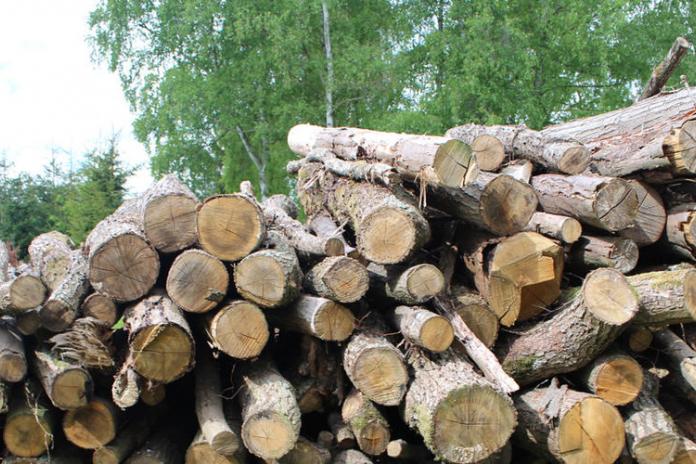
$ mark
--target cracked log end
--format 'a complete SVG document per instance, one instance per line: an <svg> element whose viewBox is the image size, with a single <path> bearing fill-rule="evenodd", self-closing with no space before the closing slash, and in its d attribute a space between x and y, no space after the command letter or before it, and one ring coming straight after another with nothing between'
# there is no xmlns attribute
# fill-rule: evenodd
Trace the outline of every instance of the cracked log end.
<svg viewBox="0 0 696 464"><path fill-rule="evenodd" d="M191 246L197 240L196 229L196 212L197 202L192 198L186 195L169 195L157 198L147 204L143 212L143 223L145 234L154 247L164 253L174 252Z"/></svg>
<svg viewBox="0 0 696 464"><path fill-rule="evenodd" d="M482 220L489 230L498 235L509 235L523 230L529 222L537 207L538 201L536 194L530 185L506 175L499 175L485 186L480 198L480 205L479 209Z"/></svg>
<svg viewBox="0 0 696 464"><path fill-rule="evenodd" d="M643 374L642 367L631 357L623 355L619 355L608 359L597 367L597 371L592 383L592 388L598 396L613 405L625 405L633 401L639 395L643 381Z"/></svg>
<svg viewBox="0 0 696 464"><path fill-rule="evenodd" d="M637 215L639 206L637 193L635 191L627 181L620 179L612 179L602 184L597 192L593 203L593 207L597 220L608 230L614 232L630 227L633 225Z"/></svg>
<svg viewBox="0 0 696 464"><path fill-rule="evenodd" d="M42 304L46 297L46 288L39 277L32 275L20 275L9 283L9 307L17 311L22 311L34 308Z"/></svg>
<svg viewBox="0 0 696 464"><path fill-rule="evenodd" d="M583 285L583 296L586 307L593 315L602 321L614 325L622 325L632 319L638 310L638 298L635 292L620 273L605 267L588 274Z"/></svg>
<svg viewBox="0 0 696 464"><path fill-rule="evenodd" d="M133 355L135 370L142 376L153 381L167 383L180 377L190 370L194 349L191 337L185 330L176 325L158 325L147 326L137 333L130 344Z"/></svg>
<svg viewBox="0 0 696 464"><path fill-rule="evenodd" d="M105 400L99 398L95 398L88 404L79 408L68 411L63 419L63 428L66 438L72 443L83 449L97 449L107 444L115 438L117 430L117 413L115 407L110 403Z"/></svg>
<svg viewBox="0 0 696 464"><path fill-rule="evenodd" d="M167 294L180 308L186 311L196 313L204 313L215 308L227 292L229 281L229 275L226 267L220 260L209 254L200 250L191 249L183 252L175 260L171 267L167 276L166 286Z"/></svg>
<svg viewBox="0 0 696 464"><path fill-rule="evenodd" d="M472 147L456 139L452 139L438 146L437 150L434 156L432 166L437 177L443 185L451 187L460 188L469 183L476 175L478 171L477 163L477 159L472 151Z"/></svg>
<svg viewBox="0 0 696 464"><path fill-rule="evenodd" d="M498 138L487 134L482 134L475 138L470 145L475 157L479 170L495 172L499 170L505 158L505 153L503 144Z"/></svg>
<svg viewBox="0 0 696 464"><path fill-rule="evenodd" d="M566 149L558 160L557 166L559 170L564 173L573 175L575 174L579 174L586 170L590 162L590 152L584 145L575 145Z"/></svg>
<svg viewBox="0 0 696 464"><path fill-rule="evenodd" d="M361 254L371 261L383 264L391 264L398 263L406 259L414 250L418 244L417 230L408 214L396 208L386 206L373 211L362 220L358 233L358 247Z"/></svg>

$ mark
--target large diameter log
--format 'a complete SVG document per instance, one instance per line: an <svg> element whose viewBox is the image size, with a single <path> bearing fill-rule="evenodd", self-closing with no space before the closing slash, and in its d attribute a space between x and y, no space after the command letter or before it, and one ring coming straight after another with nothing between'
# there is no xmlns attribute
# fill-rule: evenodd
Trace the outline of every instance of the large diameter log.
<svg viewBox="0 0 696 464"><path fill-rule="evenodd" d="M235 300L225 304L213 315L207 319L207 332L213 346L231 357L239 359L249 359L258 356L266 345L270 335L267 321L263 312L254 304L244 300Z"/></svg>
<svg viewBox="0 0 696 464"><path fill-rule="evenodd" d="M128 337L133 366L136 372L147 379L157 382L168 383L181 377L193 368L195 348L194 341L190 328L181 310L166 296L159 292L155 292L128 309L125 318L125 327L128 333Z"/></svg>
<svg viewBox="0 0 696 464"><path fill-rule="evenodd" d="M615 269L625 274L633 270L637 266L639 255L639 250L637 244L632 240L624 237L608 236L595 236L583 235L572 247L569 258L569 264L585 269L593 269L601 267L606 267Z"/></svg>
<svg viewBox="0 0 696 464"><path fill-rule="evenodd" d="M27 370L27 362L22 338L18 333L3 322L0 325L0 381L14 383L19 382L26 376Z"/></svg>
<svg viewBox="0 0 696 464"><path fill-rule="evenodd" d="M532 389L518 396L515 400L519 424L514 436L516 443L553 461L571 464L597 463L608 464L614 463L620 456L625 444L624 427L621 415L615 407L602 399L592 395L570 389L567 385L559 386L555 378L549 387Z"/></svg>
<svg viewBox="0 0 696 464"><path fill-rule="evenodd" d="M420 307L399 306L394 309L392 319L394 324L409 342L433 352L441 352L447 350L454 339L454 331L451 324L447 318Z"/></svg>
<svg viewBox="0 0 696 464"><path fill-rule="evenodd" d="M289 245L282 236L274 231L270 231L268 235L266 242L270 248L257 251L247 256L234 267L234 280L237 291L244 298L264 308L275 308L286 305L298 297L301 289L303 276L296 253Z"/></svg>
<svg viewBox="0 0 696 464"><path fill-rule="evenodd" d="M116 408L113 403L104 399L95 397L87 404L78 408L67 411L63 419L62 426L66 437L70 442L83 449L97 449L109 443L115 438L118 427L119 415Z"/></svg>
<svg viewBox="0 0 696 464"><path fill-rule="evenodd" d="M639 311L633 322L635 324L651 326L662 326L696 321L696 270L692 268L683 268L672 270L658 271L639 274L627 277L628 282L635 290L639 298Z"/></svg>
<svg viewBox="0 0 696 464"><path fill-rule="evenodd" d="M9 280L0 283L0 312L20 312L32 309L42 304L46 297L46 288L39 277L27 266L22 266L12 271Z"/></svg>
<svg viewBox="0 0 696 464"><path fill-rule="evenodd" d="M66 235L56 231L44 233L39 235L33 239L28 248L28 252L30 257L32 267L38 272L42 280L48 289L52 292L59 285L68 269L72 250L74 244L70 238Z"/></svg>
<svg viewBox="0 0 696 464"><path fill-rule="evenodd" d="M245 257L259 247L265 238L266 231L264 215L261 209L254 199L242 194L213 195L202 202L198 210L197 217L197 231L199 243L204 250L224 261L237 261Z"/></svg>
<svg viewBox="0 0 696 464"><path fill-rule="evenodd" d="M355 259L345 256L332 256L324 259L309 270L305 276L304 283L305 288L318 295L342 303L350 303L360 300L365 294L369 288L369 276L365 266Z"/></svg>
<svg viewBox="0 0 696 464"><path fill-rule="evenodd" d="M195 313L203 313L209 311L220 303L227 293L229 282L229 274L224 264L217 258L201 250L192 249L185 251L178 255L171 267L167 276L166 287L168 296L183 310Z"/></svg>
<svg viewBox="0 0 696 464"><path fill-rule="evenodd" d="M106 327L112 327L117 322L118 316L118 308L113 300L97 293L92 293L86 297L81 306L82 314L86 317L90 317L102 322Z"/></svg>
<svg viewBox="0 0 696 464"><path fill-rule="evenodd" d="M639 363L632 357L617 351L610 351L598 357L576 374L578 378L588 390L609 403L616 406L623 406L633 401L639 395L643 381L643 370Z"/></svg>
<svg viewBox="0 0 696 464"><path fill-rule="evenodd" d="M656 344L660 349L662 354L666 356L669 364L672 369L671 375L680 377L696 392L696 352L685 342L672 331L669 328L655 332L655 338Z"/></svg>
<svg viewBox="0 0 696 464"><path fill-rule="evenodd" d="M15 456L27 458L38 457L45 453L52 445L55 422L52 411L41 399L39 387L31 383L26 383L14 389L9 406L9 411L5 418L3 433L3 441L6 449Z"/></svg>
<svg viewBox="0 0 696 464"><path fill-rule="evenodd" d="M454 463L474 463L490 456L505 446L516 425L516 413L510 398L491 383L479 376L470 365L454 354L430 360L415 352L410 361L416 374L405 399L404 416L406 423L420 433L427 447L438 459Z"/></svg>
<svg viewBox="0 0 696 464"><path fill-rule="evenodd" d="M498 353L505 370L523 385L563 373L571 372L586 365L613 342L620 334L623 328L638 312L639 302L638 298L624 276L617 271L609 269L598 269L588 274L580 290L552 317L535 325L516 336L510 338L508 342L498 347Z"/></svg>
<svg viewBox="0 0 696 464"><path fill-rule="evenodd" d="M139 207L139 200L133 199L125 202L112 214L97 224L85 241L89 262L89 279L92 286L96 291L117 301L127 302L135 300L145 295L156 282L160 269L159 257L156 250L147 240L143 232L142 218Z"/></svg>
<svg viewBox="0 0 696 464"><path fill-rule="evenodd" d="M350 426L360 450L369 455L380 455L385 451L390 440L389 424L372 402L357 390L353 390L346 398L343 403L341 412L343 421Z"/></svg>
<svg viewBox="0 0 696 464"><path fill-rule="evenodd" d="M526 159L553 171L557 171L569 174L579 174L586 169L590 161L590 152L583 145L572 138L562 139L546 138L538 131L530 129L523 125L517 126L485 126L473 124L469 124L448 129L446 136L460 140L466 143L473 144L480 138L484 136L496 138L502 146L505 154L511 157L516 157Z"/></svg>
<svg viewBox="0 0 696 464"><path fill-rule="evenodd" d="M676 254L691 260L695 260L696 252L696 203L681 204L669 209L666 222L664 239L667 248Z"/></svg>
<svg viewBox="0 0 696 464"><path fill-rule="evenodd" d="M535 212L532 216L528 224L525 226L524 230L538 233L561 241L565 243L574 243L579 239L582 233L582 227L579 221L570 217L541 212Z"/></svg>
<svg viewBox="0 0 696 464"><path fill-rule="evenodd" d="M429 225L415 205L413 199L402 193L397 196L387 188L368 183L358 182L338 177L323 170L319 163L309 163L298 172L298 185L303 186L297 193L309 217L326 208L338 222L347 222L355 232L358 250L368 260L383 264L394 264L405 260L430 239Z"/></svg>
<svg viewBox="0 0 696 464"><path fill-rule="evenodd" d="M158 417L153 411L147 411L143 409L124 425L118 433L114 440L102 447L95 449L93 455L92 464L119 464L125 461L132 453L136 449L142 445L150 434Z"/></svg>
<svg viewBox="0 0 696 464"><path fill-rule="evenodd" d="M249 452L263 459L277 459L288 453L294 446L299 436L300 424L300 412L292 385L275 370L267 365L256 363L249 366L240 377L240 385L239 399L242 410L242 439Z"/></svg>
<svg viewBox="0 0 696 464"><path fill-rule="evenodd" d="M326 298L309 295L302 295L279 314L269 314L271 322L277 326L292 331L314 336L322 340L331 341L343 341L350 337L356 325L356 320L349 308Z"/></svg>
<svg viewBox="0 0 696 464"><path fill-rule="evenodd" d="M80 250L75 250L71 256L68 270L63 279L42 306L39 312L42 326L53 332L60 332L68 328L75 320L79 311L81 303L88 291L89 287L88 273L89 269L87 260Z"/></svg>
<svg viewBox="0 0 696 464"><path fill-rule="evenodd" d="M639 206L637 194L626 180L605 177L580 175L572 176L565 176L553 174L544 174L532 177L532 184L537 194L541 206L544 212L563 215L573 217L584 223L602 229L614 232L631 227L635 222Z"/></svg>
<svg viewBox="0 0 696 464"><path fill-rule="evenodd" d="M329 450L303 437L300 436L293 449L279 460L279 464L328 464L331 459L331 454Z"/></svg>
<svg viewBox="0 0 696 464"><path fill-rule="evenodd" d="M247 455L242 447L232 455L223 455L216 451L205 439L201 431L199 431L194 438L186 451L185 460L185 464L245 464Z"/></svg>
<svg viewBox="0 0 696 464"><path fill-rule="evenodd" d="M198 202L196 197L175 175L167 174L144 193L141 199L141 210L144 233L150 243L158 250L164 253L172 253L189 247L196 242L196 209Z"/></svg>
<svg viewBox="0 0 696 464"><path fill-rule="evenodd" d="M645 182L634 180L630 180L629 182L636 193L638 197L639 206L637 215L633 226L618 233L622 236L631 239L640 247L646 246L655 243L661 238L665 228L667 214L665 208L661 195Z"/></svg>
<svg viewBox="0 0 696 464"><path fill-rule="evenodd" d="M93 391L93 382L90 372L78 365L67 362L47 351L35 351L35 357L36 373L48 397L55 407L64 410L73 409L84 406L90 401Z"/></svg>

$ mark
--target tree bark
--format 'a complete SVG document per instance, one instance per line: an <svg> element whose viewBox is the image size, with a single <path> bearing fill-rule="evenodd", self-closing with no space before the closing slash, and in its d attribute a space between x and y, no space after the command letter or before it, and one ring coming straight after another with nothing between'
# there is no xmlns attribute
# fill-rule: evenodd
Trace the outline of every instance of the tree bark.
<svg viewBox="0 0 696 464"><path fill-rule="evenodd" d="M326 298L309 295L299 295L301 296L279 314L269 314L271 323L281 328L313 336L326 341L343 341L350 337L356 325L356 321L350 309L340 304Z"/></svg>
<svg viewBox="0 0 696 464"><path fill-rule="evenodd" d="M11 388L10 384L0 380L0 414L6 414L9 408L10 392Z"/></svg>
<svg viewBox="0 0 696 464"><path fill-rule="evenodd" d="M191 427L187 424L183 424L175 418L169 418L169 420L162 421L153 429L153 433L148 437L144 444L137 449L127 460L127 464L163 464L180 463L184 462L185 452L186 448L191 441L192 434Z"/></svg>
<svg viewBox="0 0 696 464"><path fill-rule="evenodd" d="M293 449L279 460L279 464L328 464L331 459L331 454L329 450L301 436L300 436Z"/></svg>
<svg viewBox="0 0 696 464"><path fill-rule="evenodd" d="M361 181L380 184L386 187L396 187L401 184L402 180L396 169L388 164L361 159L359 160L345 160L337 157L335 153L326 149L313 149L303 158L299 160L290 161L286 167L287 172L294 175L307 163L318 162L322 164L323 168L334 175L347 178L356 181Z"/></svg>
<svg viewBox="0 0 696 464"><path fill-rule="evenodd" d="M309 270L304 279L304 287L311 292L323 297L342 303L352 303L361 299L369 289L369 276L366 267L355 259L345 256L332 256L324 259Z"/></svg>
<svg viewBox="0 0 696 464"><path fill-rule="evenodd" d="M655 67L650 78L637 101L640 101L653 96L659 94L670 77L690 48L689 42L684 37L677 37L667 54L661 63Z"/></svg>
<svg viewBox="0 0 696 464"><path fill-rule="evenodd" d="M191 249L179 254L169 269L166 282L166 290L169 297L184 311L195 313L204 313L210 311L222 301L227 293L229 282L229 274L225 265L217 258L201 250Z"/></svg>
<svg viewBox="0 0 696 464"><path fill-rule="evenodd" d="M367 454L376 456L382 454L386 449L390 439L390 435L389 424L372 402L368 399L359 391L354 389L346 398L342 407L342 417L344 422L349 425L356 439L357 444L361 451Z"/></svg>
<svg viewBox="0 0 696 464"><path fill-rule="evenodd" d="M637 266L639 255L639 250L637 244L632 240L624 237L608 236L597 236L583 235L574 245L571 250L569 258L569 264L573 265L585 270L603 267L612 268L624 274L631 272Z"/></svg>
<svg viewBox="0 0 696 464"><path fill-rule="evenodd" d="M641 366L634 358L616 350L610 350L595 359L578 373L577 377L588 390L609 403L616 406L623 406L633 401L639 394L643 381L643 371Z"/></svg>
<svg viewBox="0 0 696 464"><path fill-rule="evenodd" d="M627 277L628 282L634 289L639 299L639 312L633 320L633 324L649 326L663 326L682 323L696 322L696 270L692 268L682 268L682 269L648 272Z"/></svg>
<svg viewBox="0 0 696 464"><path fill-rule="evenodd" d="M640 247L646 246L655 243L662 237L665 227L667 215L661 195L645 182L636 180L630 180L629 183L637 194L639 203L638 212L633 226L629 228L619 231L619 234L634 241Z"/></svg>
<svg viewBox="0 0 696 464"><path fill-rule="evenodd" d="M580 237L582 233L582 226L579 221L570 217L541 212L535 212L527 225L524 229L526 231L535 232L563 242L569 244L576 242Z"/></svg>
<svg viewBox="0 0 696 464"><path fill-rule="evenodd" d="M62 426L66 437L70 442L79 447L85 449L97 449L111 442L115 437L118 429L119 415L114 404L104 399L95 397L85 405L68 411L63 418Z"/></svg>
<svg viewBox="0 0 696 464"><path fill-rule="evenodd" d="M45 302L39 312L42 326L53 332L61 332L67 329L75 320L78 314L82 301L87 294L89 289L88 273L89 269L87 258L83 255L81 250L74 250L71 256L68 270L61 282Z"/></svg>
<svg viewBox="0 0 696 464"><path fill-rule="evenodd" d="M394 326L400 331L404 338L415 345L419 346L433 352L441 352L447 350L450 346L454 338L454 331L451 324L447 318L434 313L421 307L397 306L391 315Z"/></svg>
<svg viewBox="0 0 696 464"><path fill-rule="evenodd" d="M55 418L52 410L42 400L39 387L29 382L14 389L9 405L9 411L5 418L3 433L3 442L7 450L15 456L26 458L38 457L45 453L52 445L55 426Z"/></svg>
<svg viewBox="0 0 696 464"><path fill-rule="evenodd" d="M91 399L93 391L93 382L89 371L78 365L67 362L47 351L40 350L35 352L36 377L40 380L47 395L55 407L62 410L68 410L85 406Z"/></svg>
<svg viewBox="0 0 696 464"><path fill-rule="evenodd" d="M188 448L185 457L185 464L245 464L247 461L247 455L243 447L242 447L232 455L222 455L213 449L203 436L201 431L198 431Z"/></svg>
<svg viewBox="0 0 696 464"><path fill-rule="evenodd" d="M68 270L72 251L74 244L70 237L60 232L53 231L38 235L33 239L28 248L28 251L32 266L39 274L43 282L50 291L55 290L62 280Z"/></svg>
<svg viewBox="0 0 696 464"><path fill-rule="evenodd" d="M19 382L25 378L27 371L27 362L22 337L10 326L3 322L0 325L0 381L12 383Z"/></svg>
<svg viewBox="0 0 696 464"><path fill-rule="evenodd" d="M657 347L661 349L661 353L665 355L672 370L670 374L674 377L681 377L682 382L690 386L692 390L696 391L696 352L692 349L679 337L670 329L664 329L654 333Z"/></svg>
<svg viewBox="0 0 696 464"><path fill-rule="evenodd" d="M107 327L111 327L118 321L118 309L113 300L98 293L92 293L86 297L81 306L81 311L84 316L93 318L101 322Z"/></svg>
<svg viewBox="0 0 696 464"><path fill-rule="evenodd" d="M664 238L664 243L669 250L678 255L693 261L696 260L696 203L681 204L669 209L667 215Z"/></svg>
<svg viewBox="0 0 696 464"><path fill-rule="evenodd" d="M224 304L217 312L207 318L207 332L213 347L236 359L249 359L257 357L266 345L270 335L265 315L257 306L244 300L234 300Z"/></svg>

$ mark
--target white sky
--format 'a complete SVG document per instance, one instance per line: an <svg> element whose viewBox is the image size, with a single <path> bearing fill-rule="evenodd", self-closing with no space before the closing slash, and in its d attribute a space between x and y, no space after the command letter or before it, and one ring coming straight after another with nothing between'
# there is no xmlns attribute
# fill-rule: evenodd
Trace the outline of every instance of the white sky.
<svg viewBox="0 0 696 464"><path fill-rule="evenodd" d="M151 181L147 155L143 146L135 140L132 131L133 116L123 95L117 75L109 72L104 64L93 64L90 59L90 49L85 40L89 31L87 19L97 0L22 0L0 2L0 150L14 166L12 172L40 173L55 151L56 158L67 168L79 166L81 155L116 132L120 133L119 149L123 160L127 166L141 166L137 173L128 180L128 188L132 194L145 189Z"/></svg>

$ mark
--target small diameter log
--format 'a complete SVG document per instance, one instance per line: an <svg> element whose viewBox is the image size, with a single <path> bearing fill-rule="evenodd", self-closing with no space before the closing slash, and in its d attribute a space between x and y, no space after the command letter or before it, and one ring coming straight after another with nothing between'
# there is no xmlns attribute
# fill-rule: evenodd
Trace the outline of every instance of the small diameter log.
<svg viewBox="0 0 696 464"><path fill-rule="evenodd" d="M519 425L513 438L517 444L553 461L574 464L594 463L611 464L617 460L622 452L625 442L623 421L621 415L614 406L600 398L586 393L572 390L566 385L559 386L557 379L553 379L549 387L532 389L518 396L514 401L518 412Z"/></svg>
<svg viewBox="0 0 696 464"><path fill-rule="evenodd" d="M163 293L155 292L128 309L125 318L125 327L129 335L130 355L132 359L132 365L136 372L147 379L157 382L168 383L181 377L193 368L195 348L194 341L190 328L181 310Z"/></svg>
<svg viewBox="0 0 696 464"><path fill-rule="evenodd" d="M510 398L491 383L479 376L470 365L457 355L452 353L429 360L420 353L414 352L409 361L416 373L406 396L404 407L404 419L407 424L419 432L429 450L435 455L436 459L454 463L474 463L490 456L505 446L516 425L516 413Z"/></svg>
<svg viewBox="0 0 696 464"><path fill-rule="evenodd" d="M81 303L89 289L88 273L89 269L87 260L80 250L74 250L71 256L68 270L62 281L42 306L39 312L42 326L53 332L61 332L68 328L75 320L79 311Z"/></svg>
<svg viewBox="0 0 696 464"><path fill-rule="evenodd" d="M300 436L294 448L279 460L279 464L328 464L331 460L331 454L329 450Z"/></svg>
<svg viewBox="0 0 696 464"><path fill-rule="evenodd" d="M360 300L365 294L369 288L369 276L366 268L358 260L345 256L332 256L326 258L317 264L305 275L304 284L306 289L320 296L331 299L340 303L351 303Z"/></svg>
<svg viewBox="0 0 696 464"><path fill-rule="evenodd" d="M579 174L586 169L590 161L590 153L588 149L572 138L564 139L545 137L541 132L530 129L523 125L517 126L486 126L470 124L448 129L446 136L455 138L466 143L473 143L476 139L485 135L489 137L495 137L503 147L504 153L509 156L526 159L553 171L563 172L569 174Z"/></svg>
<svg viewBox="0 0 696 464"><path fill-rule="evenodd" d="M569 216L573 217L586 224L602 229L614 232L631 227L635 222L638 212L639 204L637 194L628 182L621 179L606 177L577 175L573 176L565 176L553 174L545 174L532 177L532 184L537 194L541 206L544 212Z"/></svg>
<svg viewBox="0 0 696 464"><path fill-rule="evenodd" d="M665 227L667 215L661 195L645 182L630 179L629 183L637 194L639 203L638 212L633 226L618 233L622 236L631 239L640 247L646 246L655 243L662 237Z"/></svg>
<svg viewBox="0 0 696 464"><path fill-rule="evenodd" d="M50 291L53 291L60 283L67 272L74 243L67 235L56 231L52 231L38 235L33 239L28 248L28 252L30 257L32 267L38 272L43 282Z"/></svg>
<svg viewBox="0 0 696 464"><path fill-rule="evenodd" d="M335 439L334 435L328 430L323 430L318 433L316 442L319 446L329 450L333 449Z"/></svg>
<svg viewBox="0 0 696 464"><path fill-rule="evenodd" d="M139 207L139 200L133 199L125 202L112 214L97 224L85 241L89 262L89 280L94 290L117 301L124 302L133 301L145 295L154 286L160 271L160 261L156 250L147 240L143 232L142 216Z"/></svg>
<svg viewBox="0 0 696 464"><path fill-rule="evenodd" d="M79 447L85 449L97 449L109 443L115 438L118 427L119 415L116 408L113 403L104 399L95 397L87 404L78 408L67 411L63 419L62 427L66 437L70 442Z"/></svg>
<svg viewBox="0 0 696 464"><path fill-rule="evenodd" d="M576 242L580 237L582 233L582 226L579 221L570 217L541 212L535 212L524 230L538 233L561 241L570 244Z"/></svg>
<svg viewBox="0 0 696 464"><path fill-rule="evenodd" d="M454 332L451 324L448 319L421 307L398 306L394 310L392 317L393 322L405 339L416 345L433 352L441 352L447 350L450 346L454 338Z"/></svg>
<svg viewBox="0 0 696 464"><path fill-rule="evenodd" d="M337 224L331 216L329 212L324 209L318 209L307 221L307 226L312 233L325 240L332 239L337 239L342 242L345 255L351 256L351 252L355 252L355 249L347 243L343 235L343 228Z"/></svg>
<svg viewBox="0 0 696 464"><path fill-rule="evenodd" d="M667 248L674 253L680 256L691 260L695 260L696 252L696 203L684 203L676 206L668 210L665 229L664 242Z"/></svg>
<svg viewBox="0 0 696 464"><path fill-rule="evenodd" d="M20 268L14 269L10 278L5 282L0 282L0 312L22 312L36 307L42 304L46 297L46 288L40 278L27 266L21 266Z"/></svg>
<svg viewBox="0 0 696 464"><path fill-rule="evenodd" d="M223 455L214 450L212 446L206 441L201 431L198 431L196 435L186 451L185 460L185 464L245 464L247 455L242 447L232 455Z"/></svg>
<svg viewBox="0 0 696 464"><path fill-rule="evenodd" d="M400 190L396 194L385 187L338 177L323 170L319 163L309 163L298 172L298 195L309 217L326 208L337 221L348 223L355 232L358 251L368 260L383 264L392 264L404 261L430 239L429 225L414 203L414 199Z"/></svg>
<svg viewBox="0 0 696 464"><path fill-rule="evenodd" d="M418 304L425 303L443 290L445 283L443 274L438 268L431 264L419 264L405 269L403 272L388 272L385 288L385 292L388 297L405 304Z"/></svg>
<svg viewBox="0 0 696 464"><path fill-rule="evenodd" d="M646 351L651 346L653 339L653 332L648 327L642 326L633 326L626 331L624 337L630 350L636 353L640 353Z"/></svg>
<svg viewBox="0 0 696 464"><path fill-rule="evenodd" d="M412 444L402 439L398 439L390 441L387 447L387 454L390 458L408 462L415 462L420 463L427 462L431 456L427 449L421 446Z"/></svg>
<svg viewBox="0 0 696 464"><path fill-rule="evenodd" d="M617 351L611 351L600 356L587 365L583 370L578 372L577 377L588 390L609 403L616 406L623 406L633 401L639 395L643 381L643 370L639 363L632 357Z"/></svg>
<svg viewBox="0 0 696 464"><path fill-rule="evenodd" d="M64 410L73 409L84 406L91 400L94 386L90 372L80 366L63 360L48 351L35 351L36 376L40 380L47 395L55 407Z"/></svg>
<svg viewBox="0 0 696 464"><path fill-rule="evenodd" d="M349 425L344 422L340 414L336 413L331 413L328 417L328 422L332 432L335 437L336 447L343 450L353 448L356 444L356 439Z"/></svg>
<svg viewBox="0 0 696 464"><path fill-rule="evenodd" d="M627 277L628 283L633 287L639 298L639 311L632 324L651 326L662 326L681 323L687 323L696 321L696 270L692 268L682 268L682 269L648 272Z"/></svg>
<svg viewBox="0 0 696 464"><path fill-rule="evenodd" d="M132 453L136 449L142 445L150 434L156 422L158 415L152 411L143 409L124 425L113 440L108 444L94 450L92 464L119 464L125 461Z"/></svg>
<svg viewBox="0 0 696 464"><path fill-rule="evenodd" d="M368 399L359 391L354 389L346 398L343 403L341 412L343 421L350 426L360 450L369 455L380 455L385 451L390 440L389 424L372 402Z"/></svg>
<svg viewBox="0 0 696 464"><path fill-rule="evenodd" d="M585 269L594 269L602 267L613 268L625 274L633 270L637 266L639 255L639 249L635 242L628 238L612 236L595 236L583 235L572 247L569 258L569 264Z"/></svg>
<svg viewBox="0 0 696 464"><path fill-rule="evenodd" d="M135 405L138 401L140 397L140 387L141 379L137 372L131 367L132 361L128 360L121 365L119 370L114 376L111 393L113 402L121 409L126 409Z"/></svg>
<svg viewBox="0 0 696 464"><path fill-rule="evenodd" d="M335 456L331 464L374 464L366 455L359 451L351 449L342 451Z"/></svg>
<svg viewBox="0 0 696 464"><path fill-rule="evenodd" d="M454 310L479 341L480 340L488 349L495 345L499 330L499 323L497 315L491 310L484 298L470 290L460 287L452 289L452 296L451 300L454 305Z"/></svg>
<svg viewBox="0 0 696 464"><path fill-rule="evenodd" d="M524 160L513 160L501 169L500 172L502 174L508 175L520 181L528 184L530 182L533 172L534 167L532 163L528 161Z"/></svg>
<svg viewBox="0 0 696 464"><path fill-rule="evenodd" d="M669 160L675 173L687 175L693 173L696 168L696 143L694 137L696 134L696 120L692 119L684 122L679 128L673 128L663 141L662 148L665 155Z"/></svg>
<svg viewBox="0 0 696 464"><path fill-rule="evenodd" d="M470 142L464 141L465 143L469 143L479 169L483 171L495 172L499 170L506 156L504 144L498 138L492 135L482 134L473 138Z"/></svg>
<svg viewBox="0 0 696 464"><path fill-rule="evenodd" d="M143 444L127 459L126 464L163 464L180 463L184 462L186 448L191 441L192 432L190 425L174 417L160 423L155 426L152 433Z"/></svg>
<svg viewBox="0 0 696 464"><path fill-rule="evenodd" d="M654 333L656 345L660 350L660 352L666 356L672 370L671 374L682 378L692 389L696 391L696 352L685 342L672 331L669 329L664 329Z"/></svg>
<svg viewBox="0 0 696 464"><path fill-rule="evenodd" d="M237 261L245 257L259 247L265 238L266 232L265 221L262 210L253 198L242 194L228 194L208 197L199 207L197 215L197 230L199 243L204 250L224 261Z"/></svg>
<svg viewBox="0 0 696 464"><path fill-rule="evenodd" d="M191 249L183 252L177 256L172 265L167 276L166 289L168 296L182 309L188 312L201 313L209 311L220 303L227 293L229 282L229 274L224 263L212 255L201 250Z"/></svg>
<svg viewBox="0 0 696 464"><path fill-rule="evenodd" d="M196 196L175 176L170 174L164 176L144 193L141 202L141 210L144 232L147 239L155 248L163 253L171 253L188 248L196 242L196 210L198 203Z"/></svg>
<svg viewBox="0 0 696 464"><path fill-rule="evenodd" d="M86 317L90 317L100 321L107 327L111 327L118 321L118 308L112 299L97 293L92 293L86 297L81 306L82 314Z"/></svg>
<svg viewBox="0 0 696 464"><path fill-rule="evenodd" d="M263 312L254 304L244 300L235 300L224 304L220 309L207 319L207 331L210 341L215 348L236 359L248 359L257 357L266 345L270 335L267 321Z"/></svg>
<svg viewBox="0 0 696 464"><path fill-rule="evenodd" d="M586 365L609 346L620 334L624 325L630 321L638 311L639 303L638 298L624 276L617 271L609 269L598 269L588 274L580 290L550 318L535 325L498 347L498 354L504 369L523 386L555 375L574 371Z"/></svg>
<svg viewBox="0 0 696 464"><path fill-rule="evenodd" d="M55 420L52 410L42 401L39 387L28 382L14 389L9 406L9 411L6 415L3 432L3 439L6 449L15 456L28 458L41 456L52 446Z"/></svg>
<svg viewBox="0 0 696 464"><path fill-rule="evenodd" d="M269 314L270 320L273 324L284 329L314 336L322 340L331 341L343 341L350 337L356 325L356 321L350 309L329 299L310 295L302 295L280 313L274 314Z"/></svg>
<svg viewBox="0 0 696 464"><path fill-rule="evenodd" d="M241 447L241 441L238 435L229 425L223 408L222 389L218 364L213 359L209 349L202 349L195 370L195 410L201 432L204 438L216 452L225 455L231 455Z"/></svg>
<svg viewBox="0 0 696 464"><path fill-rule="evenodd" d="M680 437L675 425L671 418L657 400L657 395L659 380L647 371L644 376L643 388L639 396L624 411L625 427L627 447L632 457L640 464L653 464L672 463L679 445Z"/></svg>
<svg viewBox="0 0 696 464"><path fill-rule="evenodd" d="M286 305L298 297L302 286L302 273L296 253L282 237L276 231L270 231L268 235L267 243L271 248L257 251L247 256L234 267L234 280L238 293L246 299L264 308L275 308Z"/></svg>
<svg viewBox="0 0 696 464"><path fill-rule="evenodd" d="M299 436L300 424L300 411L295 396L294 390L290 383L274 369L266 365L256 363L249 366L241 376L239 384L240 386L239 399L242 410L242 439L249 452L263 459L277 459L288 453L294 446Z"/></svg>
<svg viewBox="0 0 696 464"><path fill-rule="evenodd" d="M12 328L4 322L0 324L0 381L15 383L23 380L27 372L27 362L22 337Z"/></svg>
<svg viewBox="0 0 696 464"><path fill-rule="evenodd" d="M662 62L655 67L649 80L638 99L638 101L651 97L660 93L672 74L691 47L688 41L682 37L677 37Z"/></svg>

